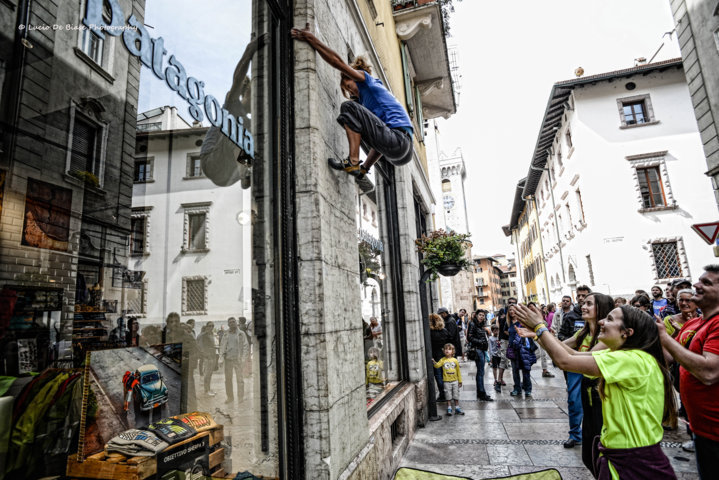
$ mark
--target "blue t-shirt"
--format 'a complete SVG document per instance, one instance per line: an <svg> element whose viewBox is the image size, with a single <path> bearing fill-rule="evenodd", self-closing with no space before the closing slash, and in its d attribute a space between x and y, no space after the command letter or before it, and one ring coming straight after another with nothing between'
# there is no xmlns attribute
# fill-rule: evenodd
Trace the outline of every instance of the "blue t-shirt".
<svg viewBox="0 0 719 480"><path fill-rule="evenodd" d="M359 90L359 103L371 111L379 118L390 128L401 128L408 129L413 133L412 123L407 113L404 108L397 100L384 86L380 80L372 77L367 72L363 72L365 76L365 82L356 82Z"/></svg>
<svg viewBox="0 0 719 480"><path fill-rule="evenodd" d="M659 300L652 300L653 314L658 315L662 318L663 318L663 313L667 306L668 302L666 298L663 298Z"/></svg>

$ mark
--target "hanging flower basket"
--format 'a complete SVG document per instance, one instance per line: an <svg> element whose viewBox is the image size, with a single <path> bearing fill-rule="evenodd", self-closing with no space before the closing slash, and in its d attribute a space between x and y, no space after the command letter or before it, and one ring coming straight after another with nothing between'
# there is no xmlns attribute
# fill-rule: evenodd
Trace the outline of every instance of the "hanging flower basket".
<svg viewBox="0 0 719 480"><path fill-rule="evenodd" d="M469 244L469 234L450 233L441 229L423 236L415 241L417 251L421 253L423 257L421 262L425 267L427 271L431 272L431 277L426 281L432 281L437 279L440 274L444 276L452 276L457 275L460 271L469 267L471 263L466 257L466 249Z"/></svg>
<svg viewBox="0 0 719 480"><path fill-rule="evenodd" d="M438 266L437 271L440 275L445 276L455 276L464 268L463 265L451 263L443 263Z"/></svg>

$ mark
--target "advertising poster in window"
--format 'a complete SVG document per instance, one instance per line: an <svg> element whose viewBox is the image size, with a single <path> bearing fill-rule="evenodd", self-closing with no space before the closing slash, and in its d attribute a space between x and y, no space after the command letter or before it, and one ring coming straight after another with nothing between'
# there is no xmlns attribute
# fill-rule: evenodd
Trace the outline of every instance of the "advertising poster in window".
<svg viewBox="0 0 719 480"><path fill-rule="evenodd" d="M141 429L157 421L183 413L181 397L183 390L181 386L182 359L181 344L151 346L103 350L92 353L90 365L91 377L91 386L97 405L94 422L87 422L90 426L85 440L88 455L102 450L106 441L129 429Z"/></svg>
<svg viewBox="0 0 719 480"><path fill-rule="evenodd" d="M59 187L34 179L28 179L23 230L22 244L33 247L64 251L68 248L70 217L72 194L71 190Z"/></svg>

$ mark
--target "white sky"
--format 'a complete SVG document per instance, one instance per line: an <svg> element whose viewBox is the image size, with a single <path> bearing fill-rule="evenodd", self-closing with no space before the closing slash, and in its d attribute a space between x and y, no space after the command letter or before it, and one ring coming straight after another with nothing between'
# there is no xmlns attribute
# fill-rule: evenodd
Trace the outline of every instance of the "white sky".
<svg viewBox="0 0 719 480"><path fill-rule="evenodd" d="M439 121L441 151L449 153L461 147L467 169L466 187L470 231L473 235L473 251L478 254L512 253L513 249L500 228L509 222L516 182L526 174L551 87L555 82L573 78L575 68L583 66L586 76L633 66L636 57L651 58L662 43L663 34L675 28L668 0L454 0L455 11L450 20L452 36L448 40L448 46L457 46L462 86L458 112L449 119ZM148 30L152 37L163 36L168 59L173 53L191 75L205 82L205 91L223 102L236 64L227 57L240 59L250 35L250 0L214 0L212 9L179 9L177 0L149 0L146 7L146 23L155 27ZM185 102L143 66L138 113L163 105L177 105L180 116L191 122ZM655 61L681 56L674 35L671 42L667 38ZM227 13L217 17L217 7Z"/></svg>
<svg viewBox="0 0 719 480"><path fill-rule="evenodd" d="M475 254L511 254L514 250L500 228L509 223L516 183L526 175L552 85L558 81L574 78L574 70L581 65L586 76L634 66L634 58L641 57L651 58L662 43L663 34L674 29L669 0L515 0L509 1L455 0L455 11L450 20L451 34L447 45L457 45L461 78L460 104L457 113L449 119L438 121L441 150L448 153L461 146L467 170L466 189L470 230ZM664 60L681 56L674 34L670 42L666 36L664 46L654 61Z"/></svg>
<svg viewBox="0 0 719 480"><path fill-rule="evenodd" d="M174 55L183 65L188 75L205 82L204 90L207 95L214 95L222 105L226 94L232 83L233 72L250 38L251 28L251 9L250 0L212 0L212 8L188 8L188 1L179 2L175 0L148 0L146 4L145 23L153 27L147 30L153 38L162 37L167 51L163 64L166 67L170 55ZM193 120L188 111L187 103L174 92L169 89L165 82L157 79L149 69L143 66L141 70L141 83L138 113L162 106L173 105L178 106L178 113L189 122ZM206 118L204 124L209 125ZM218 10L224 13L218 15Z"/></svg>

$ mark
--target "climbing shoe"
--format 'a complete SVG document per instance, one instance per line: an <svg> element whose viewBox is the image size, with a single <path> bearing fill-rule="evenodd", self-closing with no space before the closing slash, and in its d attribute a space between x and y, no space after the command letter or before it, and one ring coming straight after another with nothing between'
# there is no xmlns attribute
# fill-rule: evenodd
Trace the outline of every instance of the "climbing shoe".
<svg viewBox="0 0 719 480"><path fill-rule="evenodd" d="M336 170L342 170L353 176L357 176L361 174L361 168L362 168L360 163L352 164L348 156L347 158L339 160L334 158L328 158L328 165L332 168Z"/></svg>

